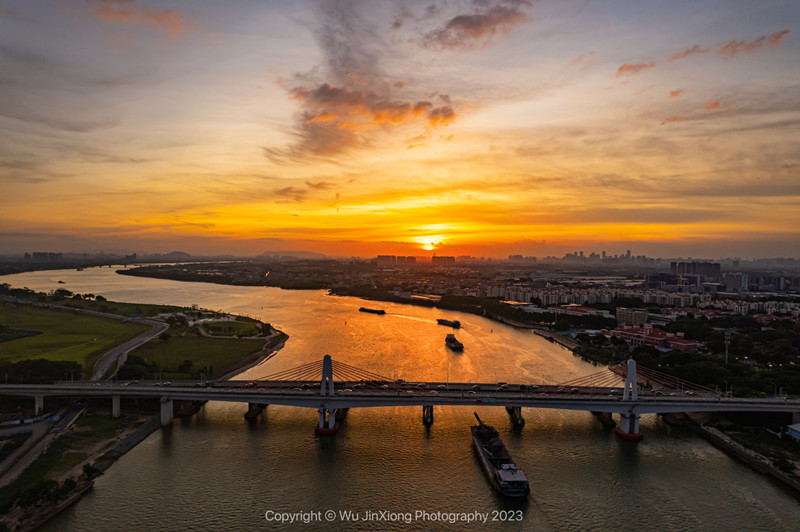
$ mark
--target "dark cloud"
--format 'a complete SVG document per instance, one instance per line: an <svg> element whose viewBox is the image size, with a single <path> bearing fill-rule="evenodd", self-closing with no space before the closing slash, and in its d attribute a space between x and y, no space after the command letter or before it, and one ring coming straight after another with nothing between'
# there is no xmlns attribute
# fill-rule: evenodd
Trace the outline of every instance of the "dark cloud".
<svg viewBox="0 0 800 532"><path fill-rule="evenodd" d="M332 183L322 181L317 183L311 182L312 181L307 181L305 182L307 186L313 189L322 190L330 189L333 185Z"/></svg>
<svg viewBox="0 0 800 532"><path fill-rule="evenodd" d="M264 155L276 162L300 159L308 155L327 157L359 147L371 146L376 136L397 127L414 125L424 128L444 127L457 117L455 108L447 95L438 95L445 105L438 105L403 79L395 79L383 69L386 59L396 55L396 50L385 40L386 36L380 22L367 17L368 3L361 0L340 0L319 3L320 25L317 38L324 55L324 65L281 83L288 88L289 97L300 104L301 111L298 115L298 125L294 132L296 140L288 149L264 147ZM410 11L402 8L393 26L412 16Z"/></svg>
<svg viewBox="0 0 800 532"><path fill-rule="evenodd" d="M475 11L471 13L458 15L450 19L442 26L426 35L424 41L426 46L437 49L469 49L489 43L496 34L507 34L516 26L531 21L524 9L532 4L526 0L501 0L497 2L481 1L475 3L476 7Z"/></svg>
<svg viewBox="0 0 800 532"><path fill-rule="evenodd" d="M285 201L278 200L278 202L286 202L290 200L297 203L300 203L304 201L307 195L308 191L304 189L292 186L288 186L280 189L274 190L273 193L276 196L280 198L285 198Z"/></svg>

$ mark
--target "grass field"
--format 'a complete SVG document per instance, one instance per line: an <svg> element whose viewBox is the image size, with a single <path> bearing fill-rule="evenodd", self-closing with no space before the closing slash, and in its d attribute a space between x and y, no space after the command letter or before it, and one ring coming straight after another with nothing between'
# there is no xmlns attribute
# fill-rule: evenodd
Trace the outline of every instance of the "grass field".
<svg viewBox="0 0 800 532"><path fill-rule="evenodd" d="M190 378L189 373L178 372L178 366L186 360L192 360L192 372L204 367L213 368L216 375L220 374L248 355L260 349L266 341L262 339L228 339L190 336L188 337L173 337L166 341L152 340L131 353L144 358L150 363L156 362L164 371L163 377L173 379Z"/></svg>
<svg viewBox="0 0 800 532"><path fill-rule="evenodd" d="M252 322L234 321L226 321L222 322L215 322L203 323L201 326L210 334L218 336L253 336L258 334L261 329L258 324Z"/></svg>
<svg viewBox="0 0 800 532"><path fill-rule="evenodd" d="M9 329L28 331L37 331L42 334L0 342L0 360L12 362L23 360L42 358L55 361L74 361L83 365L85 373L90 374L96 360L106 351L135 337L149 329L146 325L131 323L122 323L116 320L85 315L66 310L43 309L26 305L18 305L8 302L0 302L0 324Z"/></svg>
<svg viewBox="0 0 800 532"><path fill-rule="evenodd" d="M131 303L124 303L112 301L100 301L85 299L77 300L73 299L61 300L50 298L47 301L56 304L71 307L110 313L130 317L145 317L154 316L158 314L167 313L191 312L193 310L180 307L167 305L155 305Z"/></svg>

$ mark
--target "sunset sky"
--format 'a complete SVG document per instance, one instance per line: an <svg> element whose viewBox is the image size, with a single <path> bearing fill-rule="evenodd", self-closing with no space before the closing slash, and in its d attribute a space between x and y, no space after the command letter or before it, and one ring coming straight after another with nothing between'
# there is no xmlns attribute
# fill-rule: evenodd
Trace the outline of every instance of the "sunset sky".
<svg viewBox="0 0 800 532"><path fill-rule="evenodd" d="M424 1L0 0L0 253L102 250L254 255L269 250L309 250L332 255L429 254L424 245L443 255L505 256L511 253L542 256L578 250L670 256L800 256L800 4L795 0L654 1L520 0Z"/></svg>

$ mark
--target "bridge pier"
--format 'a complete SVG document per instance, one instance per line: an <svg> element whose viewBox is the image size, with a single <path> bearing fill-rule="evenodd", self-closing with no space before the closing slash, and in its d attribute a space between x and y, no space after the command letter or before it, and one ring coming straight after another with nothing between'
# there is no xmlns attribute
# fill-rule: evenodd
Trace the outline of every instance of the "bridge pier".
<svg viewBox="0 0 800 532"><path fill-rule="evenodd" d="M505 406L506 410L509 415L513 425L520 427L524 426L525 422L521 412L521 407L515 407Z"/></svg>
<svg viewBox="0 0 800 532"><path fill-rule="evenodd" d="M643 439L643 435L639 431L639 414L629 413L621 413L619 425L615 429L615 433L619 436L624 439L635 441L639 441Z"/></svg>
<svg viewBox="0 0 800 532"><path fill-rule="evenodd" d="M429 406L423 406L423 411L422 418L424 425L430 425L434 423L433 406L431 405Z"/></svg>
<svg viewBox="0 0 800 532"><path fill-rule="evenodd" d="M257 418L262 411L267 408L268 404L254 403L248 403L248 411L244 415L244 419L251 420Z"/></svg>
<svg viewBox="0 0 800 532"><path fill-rule="evenodd" d="M37 416L43 411L44 407L44 396L42 396L38 395L34 397L35 401L35 416Z"/></svg>
<svg viewBox="0 0 800 532"><path fill-rule="evenodd" d="M335 410L328 409L321 405L318 410L319 414L319 423L314 432L319 435L332 435L338 433L339 423L337 422Z"/></svg>
<svg viewBox="0 0 800 532"><path fill-rule="evenodd" d="M120 396L118 395L112 395L112 417L115 418L119 418L121 414L120 411Z"/></svg>
<svg viewBox="0 0 800 532"><path fill-rule="evenodd" d="M161 402L161 409L160 414L161 426L164 427L171 425L173 418L173 401L165 397L162 397Z"/></svg>
<svg viewBox="0 0 800 532"><path fill-rule="evenodd" d="M335 412L335 418L336 422L343 422L346 417L349 411L349 408L345 408L343 409L336 409Z"/></svg>
<svg viewBox="0 0 800 532"><path fill-rule="evenodd" d="M616 423L613 419L611 413L607 412L594 412L593 410L592 414L605 426L609 428L616 428Z"/></svg>

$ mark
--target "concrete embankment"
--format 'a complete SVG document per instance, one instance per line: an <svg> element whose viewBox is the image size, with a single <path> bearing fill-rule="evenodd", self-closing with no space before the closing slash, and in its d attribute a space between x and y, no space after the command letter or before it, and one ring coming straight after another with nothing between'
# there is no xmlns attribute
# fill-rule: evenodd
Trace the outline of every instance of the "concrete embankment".
<svg viewBox="0 0 800 532"><path fill-rule="evenodd" d="M773 465L769 459L740 444L720 430L704 424L696 414L688 413L684 417L691 421L691 426L708 441L728 454L746 463L758 471L772 476L795 490L797 496L800 496L800 477L786 473Z"/></svg>
<svg viewBox="0 0 800 532"><path fill-rule="evenodd" d="M129 451L155 431L160 428L160 415L156 415L151 417L143 424L116 444L114 448L97 460L94 465L101 471L108 469L116 460Z"/></svg>
<svg viewBox="0 0 800 532"><path fill-rule="evenodd" d="M541 330L535 330L534 333L550 341L558 344L568 349L573 350L579 346L579 342L572 339L559 334L547 331Z"/></svg>

